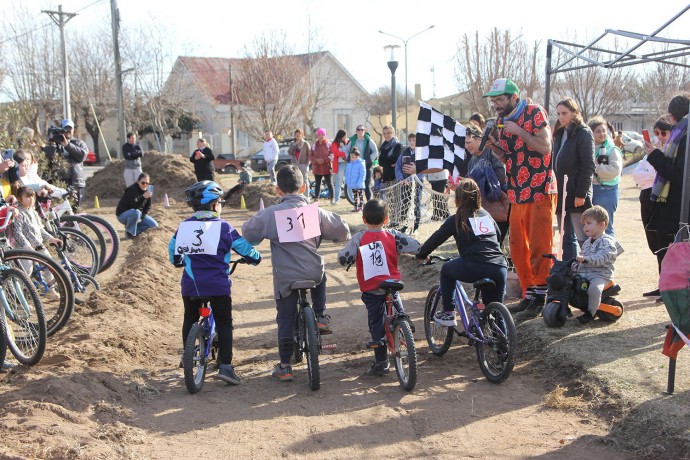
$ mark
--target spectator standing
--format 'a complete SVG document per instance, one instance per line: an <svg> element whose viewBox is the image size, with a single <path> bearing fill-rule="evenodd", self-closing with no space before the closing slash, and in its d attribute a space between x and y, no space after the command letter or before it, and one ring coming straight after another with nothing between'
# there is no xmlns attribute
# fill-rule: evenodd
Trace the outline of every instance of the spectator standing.
<svg viewBox="0 0 690 460"><path fill-rule="evenodd" d="M327 140L326 135L326 130L323 128L319 128L316 133L317 138L312 148L311 157L312 171L315 177L314 196L315 201L319 201L322 179L323 179L330 193L331 201L333 205L334 193L331 177L331 168L333 157L331 151L330 144Z"/></svg>
<svg viewBox="0 0 690 460"><path fill-rule="evenodd" d="M191 154L190 161L194 163L195 174L198 182L205 181L203 180L213 181L215 169L213 162L215 157L205 138L199 138L196 143L197 149Z"/></svg>
<svg viewBox="0 0 690 460"><path fill-rule="evenodd" d="M127 134L127 141L123 146L122 150L125 161L124 176L126 187L128 187L137 181L137 178L141 175L142 171L141 159L143 155L140 145L136 142L137 138L135 133L131 132Z"/></svg>
<svg viewBox="0 0 690 460"><path fill-rule="evenodd" d="M395 165L395 174L397 182L403 182L402 186L399 190L400 194L400 219L399 224L403 226L399 229L402 233L406 233L408 229L406 222L410 206L414 201L414 222L412 232L413 234L418 231L421 218L422 184L424 178L424 174L416 174L419 182L408 179L415 172L411 173L403 166L415 164L416 132L408 134L408 147L406 147L398 158Z"/></svg>
<svg viewBox="0 0 690 460"><path fill-rule="evenodd" d="M398 140L394 135L393 130L390 126L383 126L383 132L384 142L380 145L378 161L383 170L383 179L385 186L393 185L396 181L396 176L395 165L402 152L402 146ZM391 219L395 222L395 218Z"/></svg>
<svg viewBox="0 0 690 460"><path fill-rule="evenodd" d="M156 228L158 225L156 221L148 215L151 207L151 198L152 194L149 188L150 184L150 176L143 172L138 178L137 182L126 188L124 193L119 202L116 209L116 214L118 221L126 226L126 236L129 238L134 238L145 231L151 228Z"/></svg>
<svg viewBox="0 0 690 460"><path fill-rule="evenodd" d="M332 168L334 193L333 200L333 204L338 204L340 199L341 192L347 161L348 154L347 149L347 144L348 140L346 131L341 129L337 133L331 145L330 149L333 156Z"/></svg>
<svg viewBox="0 0 690 460"><path fill-rule="evenodd" d="M619 200L619 186L623 165L623 157L620 149L612 144L606 130L608 124L603 117L598 116L593 118L588 122L590 129L594 132L595 150L595 173L593 179L593 187L592 204L602 206L608 213L609 221L606 230L607 235L614 236L614 216Z"/></svg>
<svg viewBox="0 0 690 460"><path fill-rule="evenodd" d="M83 162L88 153L88 148L85 142L77 138L73 138L74 130L75 126L73 121L66 119L60 124L63 130L63 137L60 143L61 148L58 149L67 163L67 168L63 175L63 180L75 190L77 194L76 199L76 207L79 208L82 200L85 186L85 178L83 166Z"/></svg>
<svg viewBox="0 0 690 460"><path fill-rule="evenodd" d="M546 281L552 262L541 256L552 252L553 241L552 226L557 192L551 167L551 131L547 122L548 118L543 108L520 100L518 86L510 79L502 78L495 81L484 97L489 97L497 116L497 137L490 136L490 145L494 151L505 163L508 177L507 192L511 205L509 223L511 231L510 252L525 298L512 310L518 312L518 320L537 317L545 303Z"/></svg>
<svg viewBox="0 0 690 460"><path fill-rule="evenodd" d="M297 128L294 133L294 140L290 145L288 149L288 154L290 155L292 164L296 165L302 173L304 183L309 185L309 178L308 174L311 154L311 146L304 138L304 134L301 128ZM309 192L309 187L306 187L305 194L308 198Z"/></svg>
<svg viewBox="0 0 690 460"><path fill-rule="evenodd" d="M361 158L365 161L366 170L365 185L365 195L367 200L371 199L372 193L372 171L375 163L378 159L378 152L376 144L370 140L370 135L366 131L364 125L358 125L356 129L356 134L350 138L348 145L348 152L351 152L352 148L356 147L360 153Z"/></svg>
<svg viewBox="0 0 690 460"><path fill-rule="evenodd" d="M573 99L568 98L559 102L556 107L558 119L554 128L553 141L553 168L556 174L558 189L558 198L556 211L558 224L561 225L563 213L565 216L563 223L562 259L567 260L577 257L578 251L587 238L582 225L582 213L592 207L592 177L595 169L594 158L594 137L589 127L584 123L579 107ZM567 188L563 190L564 178L568 176ZM563 207L563 192L566 192L565 207ZM607 129L604 124L601 129Z"/></svg>
<svg viewBox="0 0 690 460"><path fill-rule="evenodd" d="M647 229L655 231L657 238L657 244L660 250L656 253L660 264L668 247L674 240L679 228L682 194L684 183L685 145L687 141L688 109L690 102L690 93L684 92L673 97L669 103L668 110L670 121L675 124L663 149L656 148L648 154L647 160L657 172L652 188L651 197L654 205Z"/></svg>
<svg viewBox="0 0 690 460"><path fill-rule="evenodd" d="M633 171L633 178L640 189L639 199L641 208L641 218L645 233L649 249L657 256L659 274L661 266L661 257L658 257L658 252L661 248L658 244L656 232L647 228L651 218L655 203L651 199L652 187L657 172L647 160L649 153L656 149L663 150L669 138L673 126L668 115L664 115L656 121L653 127L655 135L657 139L655 143L645 143L646 154ZM643 296L652 296L659 297L660 293L658 288L652 291L644 293Z"/></svg>
<svg viewBox="0 0 690 460"><path fill-rule="evenodd" d="M266 161L267 172L269 173L270 180L272 184L276 184L275 168L275 164L279 154L279 147L277 141L273 138L273 134L270 129L266 129L264 132L265 141L263 145L264 160Z"/></svg>
<svg viewBox="0 0 690 460"><path fill-rule="evenodd" d="M622 138L622 132L620 129L615 136L614 141L614 145L622 151L624 151L624 144Z"/></svg>
<svg viewBox="0 0 690 460"><path fill-rule="evenodd" d="M485 126L485 120L484 116L480 113L476 112L471 115L469 119L469 123L473 124L483 131Z"/></svg>

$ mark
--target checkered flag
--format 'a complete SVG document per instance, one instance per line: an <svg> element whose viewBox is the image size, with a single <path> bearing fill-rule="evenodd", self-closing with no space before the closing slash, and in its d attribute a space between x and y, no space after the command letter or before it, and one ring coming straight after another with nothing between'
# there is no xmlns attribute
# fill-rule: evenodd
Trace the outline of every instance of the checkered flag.
<svg viewBox="0 0 690 460"><path fill-rule="evenodd" d="M424 102L420 102L420 107L417 124L416 136L415 164L418 172L426 172L436 170L447 169L455 179L459 176L459 170L463 163L466 155L464 146L465 142L466 128L451 117L443 114Z"/></svg>

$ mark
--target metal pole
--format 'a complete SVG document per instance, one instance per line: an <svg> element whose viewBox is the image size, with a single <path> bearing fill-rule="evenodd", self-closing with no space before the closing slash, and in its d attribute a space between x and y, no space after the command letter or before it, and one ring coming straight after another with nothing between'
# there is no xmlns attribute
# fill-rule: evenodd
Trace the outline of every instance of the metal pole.
<svg viewBox="0 0 690 460"><path fill-rule="evenodd" d="M388 61L387 64L391 72L391 92L392 114L392 122L393 132L397 134L397 118L396 95L396 89L395 72L398 66L398 61Z"/></svg>
<svg viewBox="0 0 690 460"><path fill-rule="evenodd" d="M51 18L60 28L61 44L63 71L63 108L64 118L72 120L71 111L70 91L69 76L69 70L68 57L66 49L66 41L65 26L68 21L76 15L76 13L65 13L62 9L62 5L58 5L58 11L43 10L42 12L47 13Z"/></svg>
<svg viewBox="0 0 690 460"><path fill-rule="evenodd" d="M117 151L117 159L122 159L122 147L125 141L125 127L124 110L122 72L122 68L119 49L119 13L116 0L111 0L111 17L113 40L113 46L115 66L115 75L118 117L118 122Z"/></svg>
<svg viewBox="0 0 690 460"><path fill-rule="evenodd" d="M408 97L408 73L407 69L408 65L407 50L407 41L404 41L405 73L405 137L404 142L407 146L407 136L409 135L408 114L409 110Z"/></svg>
<svg viewBox="0 0 690 460"><path fill-rule="evenodd" d="M674 391L675 382L676 360L677 359L669 358L669 365L667 383L667 388L666 393L669 395L673 395Z"/></svg>
<svg viewBox="0 0 690 460"><path fill-rule="evenodd" d="M545 76L545 103L544 108L548 114L549 113L551 77L550 70L551 72L552 47L552 41L548 39L546 53Z"/></svg>
<svg viewBox="0 0 690 460"><path fill-rule="evenodd" d="M235 143L235 132L234 111L233 88L232 69L230 63L228 67L229 71L229 105L230 111L231 133L231 149L233 154L237 155Z"/></svg>

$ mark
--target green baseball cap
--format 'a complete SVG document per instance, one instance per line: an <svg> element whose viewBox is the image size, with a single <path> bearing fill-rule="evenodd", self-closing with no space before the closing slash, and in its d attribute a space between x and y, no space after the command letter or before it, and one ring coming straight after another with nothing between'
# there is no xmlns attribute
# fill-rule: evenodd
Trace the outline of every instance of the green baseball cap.
<svg viewBox="0 0 690 460"><path fill-rule="evenodd" d="M499 96L505 94L514 94L519 95L520 91L516 84L512 80L505 78L501 78L496 80L495 80L490 89L490 91L484 94L483 97L490 97Z"/></svg>

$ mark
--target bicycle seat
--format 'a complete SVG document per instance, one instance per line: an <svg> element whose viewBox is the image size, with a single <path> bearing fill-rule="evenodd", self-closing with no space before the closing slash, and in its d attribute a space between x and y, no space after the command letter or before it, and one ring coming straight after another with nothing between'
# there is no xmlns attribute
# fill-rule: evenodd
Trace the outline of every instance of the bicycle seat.
<svg viewBox="0 0 690 460"><path fill-rule="evenodd" d="M316 283L314 281L310 280L299 280L301 281L296 281L292 283L291 288L292 290L311 289L315 288L316 287Z"/></svg>
<svg viewBox="0 0 690 460"><path fill-rule="evenodd" d="M473 287L476 289L480 289L484 287L495 287L496 283L491 279L487 278L483 278L473 283Z"/></svg>
<svg viewBox="0 0 690 460"><path fill-rule="evenodd" d="M379 289L396 291L400 291L404 289L404 284L402 281L398 281L390 279L389 280L385 280L380 283L379 285Z"/></svg>

